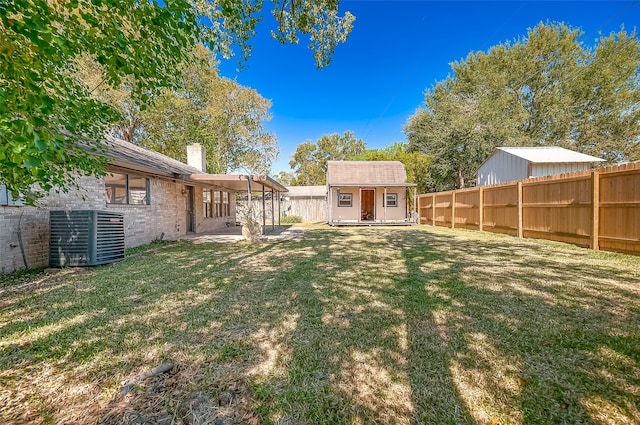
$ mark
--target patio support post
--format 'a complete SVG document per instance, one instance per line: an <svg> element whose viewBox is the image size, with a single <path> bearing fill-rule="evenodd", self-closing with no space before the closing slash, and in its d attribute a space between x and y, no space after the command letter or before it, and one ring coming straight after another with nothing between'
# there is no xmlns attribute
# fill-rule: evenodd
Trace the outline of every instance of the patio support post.
<svg viewBox="0 0 640 425"><path fill-rule="evenodd" d="M419 212L417 206L417 187L414 187L413 190L413 209L414 215L417 215L416 220L417 220L416 223L419 223L419 216L420 218Z"/></svg>
<svg viewBox="0 0 640 425"><path fill-rule="evenodd" d="M272 223L272 231L276 230L275 229L275 223L274 204L274 190L272 187L271 194L271 205Z"/></svg>
<svg viewBox="0 0 640 425"><path fill-rule="evenodd" d="M327 201L328 199L327 206L327 221L330 226L332 223L332 218L331 214L332 208L332 187L329 185L327 185Z"/></svg>
<svg viewBox="0 0 640 425"><path fill-rule="evenodd" d="M251 180L250 176L246 176L247 180L248 187L247 192L248 190L248 208L251 209L252 205L251 185Z"/></svg>
<svg viewBox="0 0 640 425"><path fill-rule="evenodd" d="M278 224L280 227L281 223L281 200L282 192L278 191L277 193L278 199L278 213L279 211L278 218Z"/></svg>
<svg viewBox="0 0 640 425"><path fill-rule="evenodd" d="M263 235L267 233L265 233L266 222L266 218L265 211L266 207L265 200L265 193L264 184L262 184L262 225L263 223L262 229L262 233Z"/></svg>
<svg viewBox="0 0 640 425"><path fill-rule="evenodd" d="M387 213L387 187L384 187L384 196L383 200L384 212L384 220L386 223Z"/></svg>
<svg viewBox="0 0 640 425"><path fill-rule="evenodd" d="M359 187L359 193L358 200L359 198L358 213L358 223L361 223L362 221L362 187Z"/></svg>

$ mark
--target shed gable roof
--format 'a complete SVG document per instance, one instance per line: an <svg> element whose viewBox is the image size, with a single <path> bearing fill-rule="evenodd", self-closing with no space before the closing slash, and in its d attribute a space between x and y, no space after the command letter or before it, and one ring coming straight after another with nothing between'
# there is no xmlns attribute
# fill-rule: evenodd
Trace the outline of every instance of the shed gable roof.
<svg viewBox="0 0 640 425"><path fill-rule="evenodd" d="M597 162L605 161L603 159L570 150L560 147L499 147L495 150L500 150L512 155L522 158L532 163L574 163Z"/></svg>
<svg viewBox="0 0 640 425"><path fill-rule="evenodd" d="M406 171L404 165L398 161L328 161L327 176L327 184L332 185L407 185Z"/></svg>

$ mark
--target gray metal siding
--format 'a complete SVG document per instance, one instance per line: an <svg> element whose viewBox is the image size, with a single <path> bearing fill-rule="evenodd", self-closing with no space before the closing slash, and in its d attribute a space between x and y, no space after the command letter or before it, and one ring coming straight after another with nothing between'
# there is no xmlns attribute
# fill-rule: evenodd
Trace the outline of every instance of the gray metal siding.
<svg viewBox="0 0 640 425"><path fill-rule="evenodd" d="M477 181L477 186L484 186L508 182L527 178L528 165L528 161L497 149L492 155L478 170Z"/></svg>

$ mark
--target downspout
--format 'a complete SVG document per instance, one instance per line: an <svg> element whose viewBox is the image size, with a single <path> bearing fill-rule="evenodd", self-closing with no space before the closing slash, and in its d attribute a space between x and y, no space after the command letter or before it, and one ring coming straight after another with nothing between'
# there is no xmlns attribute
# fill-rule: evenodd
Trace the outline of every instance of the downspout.
<svg viewBox="0 0 640 425"><path fill-rule="evenodd" d="M27 258L25 253L23 239L22 240L21 223L23 217L24 211L25 210L22 210L20 216L17 233L19 245L21 252L25 268L28 268Z"/></svg>

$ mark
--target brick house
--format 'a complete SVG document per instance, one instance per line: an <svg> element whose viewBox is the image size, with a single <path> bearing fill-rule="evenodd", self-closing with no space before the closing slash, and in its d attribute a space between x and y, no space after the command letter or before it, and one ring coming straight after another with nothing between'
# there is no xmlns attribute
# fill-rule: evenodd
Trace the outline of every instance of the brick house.
<svg viewBox="0 0 640 425"><path fill-rule="evenodd" d="M208 174L204 171L205 157L204 148L198 145L188 146L188 165L163 155L115 138L107 137L106 142L108 149L106 155L109 161L108 174L101 178L78 176L79 189L72 189L67 193L52 193L39 200L36 207L26 206L14 199L4 186L0 186L0 273L7 273L20 268L48 265L49 259L49 210L104 210L122 213L124 217L125 231L125 247L131 247L148 243L158 239L176 239L188 233L202 233L236 224L235 196L237 191L247 191L253 182L253 190L257 189L286 192L286 188L267 176L247 175L224 175Z"/></svg>

